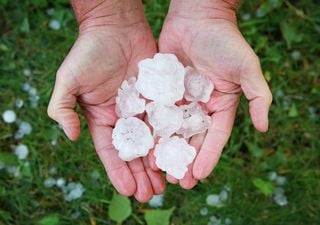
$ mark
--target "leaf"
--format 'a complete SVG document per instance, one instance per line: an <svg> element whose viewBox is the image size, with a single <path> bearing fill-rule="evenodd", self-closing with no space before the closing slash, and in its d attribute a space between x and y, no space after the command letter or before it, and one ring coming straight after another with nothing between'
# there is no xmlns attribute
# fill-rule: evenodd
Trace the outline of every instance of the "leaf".
<svg viewBox="0 0 320 225"><path fill-rule="evenodd" d="M0 162L1 160L4 164L9 165L17 165L18 163L18 161L16 155L13 154L9 152L1 152L0 150Z"/></svg>
<svg viewBox="0 0 320 225"><path fill-rule="evenodd" d="M290 109L288 114L290 118L291 117L297 117L299 114L295 104L293 104Z"/></svg>
<svg viewBox="0 0 320 225"><path fill-rule="evenodd" d="M280 27L282 35L285 40L287 44L288 49L290 49L292 44L292 43L297 42L301 42L303 38L303 34L302 33L298 33L297 28L292 24L287 23L289 22L283 21L280 23Z"/></svg>
<svg viewBox="0 0 320 225"><path fill-rule="evenodd" d="M254 178L252 181L255 186L266 196L270 196L273 192L274 190L274 186L271 182L265 181L259 178Z"/></svg>
<svg viewBox="0 0 320 225"><path fill-rule="evenodd" d="M263 155L263 151L257 144L248 142L245 142L245 143L247 147L249 152L256 158L261 158Z"/></svg>
<svg viewBox="0 0 320 225"><path fill-rule="evenodd" d="M41 219L38 223L38 224L43 225L55 225L59 224L60 219L59 218L58 216L54 215L49 215Z"/></svg>
<svg viewBox="0 0 320 225"><path fill-rule="evenodd" d="M29 33L30 31L30 27L28 17L25 17L20 27L21 32L25 33Z"/></svg>
<svg viewBox="0 0 320 225"><path fill-rule="evenodd" d="M145 219L147 223L147 225L169 225L169 221L172 214L175 208L176 207L172 207L172 208L165 210L159 210L161 209L153 210L147 210L145 214Z"/></svg>
<svg viewBox="0 0 320 225"><path fill-rule="evenodd" d="M132 211L131 204L130 200L126 197L114 193L111 201L109 207L108 213L110 218L115 221L119 223L121 223L125 220L131 215Z"/></svg>

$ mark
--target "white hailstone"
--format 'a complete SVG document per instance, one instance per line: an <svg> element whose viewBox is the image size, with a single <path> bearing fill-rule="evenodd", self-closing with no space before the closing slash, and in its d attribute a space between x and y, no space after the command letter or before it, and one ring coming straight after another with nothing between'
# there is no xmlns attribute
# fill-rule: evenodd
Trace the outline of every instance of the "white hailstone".
<svg viewBox="0 0 320 225"><path fill-rule="evenodd" d="M279 187L275 188L275 189L273 193L275 195L283 195L284 193L284 189L282 187Z"/></svg>
<svg viewBox="0 0 320 225"><path fill-rule="evenodd" d="M268 176L269 180L272 181L276 180L277 176L278 176L276 172L275 171L271 171Z"/></svg>
<svg viewBox="0 0 320 225"><path fill-rule="evenodd" d="M56 182L56 186L61 188L65 186L66 182L67 181L63 178L61 177L57 179Z"/></svg>
<svg viewBox="0 0 320 225"><path fill-rule="evenodd" d="M72 189L70 189L68 193L65 196L64 194L64 199L67 201L71 201L81 198L85 190L85 189L82 184L78 183L75 183L75 184Z"/></svg>
<svg viewBox="0 0 320 225"><path fill-rule="evenodd" d="M182 126L176 133L181 134L185 137L183 138L188 138L196 134L202 133L206 131L209 127L211 124L211 117L207 115L207 113L203 110L199 104L195 103L192 103L188 105L181 105L180 107L183 111L183 116L184 120Z"/></svg>
<svg viewBox="0 0 320 225"><path fill-rule="evenodd" d="M136 79L137 78L133 77L128 80L124 80L121 85L121 88L118 89L118 95L116 98L116 112L119 117L123 117L126 118L134 116L145 111L145 100L139 97L139 92L138 92L135 87Z"/></svg>
<svg viewBox="0 0 320 225"><path fill-rule="evenodd" d="M224 221L224 224L227 225L231 225L232 224L232 220L230 218L226 218Z"/></svg>
<svg viewBox="0 0 320 225"><path fill-rule="evenodd" d="M24 68L23 71L23 75L26 76L30 76L31 74L31 70L28 68Z"/></svg>
<svg viewBox="0 0 320 225"><path fill-rule="evenodd" d="M207 196L206 201L207 205L212 206L217 206L221 205L221 203L220 196L216 194L211 194Z"/></svg>
<svg viewBox="0 0 320 225"><path fill-rule="evenodd" d="M208 215L208 208L204 207L200 209L200 215L204 216Z"/></svg>
<svg viewBox="0 0 320 225"><path fill-rule="evenodd" d="M154 130L154 135L156 136L165 137L169 137L174 133L181 127L183 120L183 113L182 109L175 105L170 106L166 106L155 102L152 102L146 105L146 111L148 116L148 120Z"/></svg>
<svg viewBox="0 0 320 225"><path fill-rule="evenodd" d="M50 166L49 173L49 174L54 175L58 174L57 173L57 168L53 166L51 168Z"/></svg>
<svg viewBox="0 0 320 225"><path fill-rule="evenodd" d="M57 140L58 142L57 138L53 138L50 142L52 146L58 145L57 144Z"/></svg>
<svg viewBox="0 0 320 225"><path fill-rule="evenodd" d="M275 180L277 184L277 185L281 186L285 185L287 180L286 177L282 176L277 176L276 180Z"/></svg>
<svg viewBox="0 0 320 225"><path fill-rule="evenodd" d="M22 99L18 98L17 100L16 98L15 105L17 108L22 108L24 104L24 101Z"/></svg>
<svg viewBox="0 0 320 225"><path fill-rule="evenodd" d="M26 83L23 83L22 88L23 91L28 92L29 92L29 91L32 87L31 86L28 82L24 82Z"/></svg>
<svg viewBox="0 0 320 225"><path fill-rule="evenodd" d="M219 195L219 199L223 202L227 201L228 197L228 192L226 190L222 190Z"/></svg>
<svg viewBox="0 0 320 225"><path fill-rule="evenodd" d="M276 203L277 204L280 206L284 206L288 204L288 200L287 200L286 196L282 195L276 195L274 198L274 200Z"/></svg>
<svg viewBox="0 0 320 225"><path fill-rule="evenodd" d="M4 121L4 122L9 124L15 122L17 117L16 118L16 113L12 110L7 110L3 112L2 117Z"/></svg>
<svg viewBox="0 0 320 225"><path fill-rule="evenodd" d="M32 131L32 127L30 123L25 121L21 121L19 124L19 131L25 135L29 135Z"/></svg>
<svg viewBox="0 0 320 225"><path fill-rule="evenodd" d="M48 8L46 11L47 15L51 16L54 15L55 9L53 8Z"/></svg>
<svg viewBox="0 0 320 225"><path fill-rule="evenodd" d="M117 122L113 131L112 136L112 142L114 146L119 152L119 156L122 160L126 161L130 161L134 159L139 157L146 156L151 148L152 148L154 144L154 140L151 134L151 132L147 125L142 121L135 117L131 117L126 119L121 117Z"/></svg>
<svg viewBox="0 0 320 225"><path fill-rule="evenodd" d="M152 199L148 202L149 206L154 208L161 207L163 206L163 202L164 198L162 194L160 195L153 195Z"/></svg>
<svg viewBox="0 0 320 225"><path fill-rule="evenodd" d="M20 175L20 171L18 167L14 166L6 166L5 168L7 172L11 174L15 177L19 177Z"/></svg>
<svg viewBox="0 0 320 225"><path fill-rule="evenodd" d="M46 188L50 188L56 185L56 179L52 178L53 177L49 177L44 180L44 185Z"/></svg>
<svg viewBox="0 0 320 225"><path fill-rule="evenodd" d="M29 151L27 146L23 144L20 144L14 148L16 149L14 150L16 155L18 158L18 159L22 160L27 158L26 157L28 156Z"/></svg>
<svg viewBox="0 0 320 225"><path fill-rule="evenodd" d="M54 30L59 30L61 27L61 22L59 20L55 19L51 19L49 23L49 28L53 29Z"/></svg>
<svg viewBox="0 0 320 225"><path fill-rule="evenodd" d="M209 221L208 225L210 224L211 225L220 225L221 223L221 219L219 219L215 216L211 216L209 219Z"/></svg>
<svg viewBox="0 0 320 225"><path fill-rule="evenodd" d="M207 77L203 75L198 73L194 68L188 66L188 67L185 68L186 71L184 83L185 87L185 91L184 96L186 100L194 102L198 102L198 101L206 103L209 101L212 92L214 88L212 81Z"/></svg>
<svg viewBox="0 0 320 225"><path fill-rule="evenodd" d="M175 55L171 54L165 54L157 53L153 59L148 58L139 62L138 65L139 68L138 79L135 86L140 93L146 98L166 105L174 105L174 103L183 98L183 94L185 90L184 85L184 79L185 71L184 66L180 63Z"/></svg>
<svg viewBox="0 0 320 225"><path fill-rule="evenodd" d="M165 171L169 174L177 179L182 179L185 175L188 170L187 166L193 161L196 155L196 151L194 147L188 144L185 139L177 137L178 136L174 136L170 138L160 138L159 142L155 148L154 155L156 159L156 164L161 170Z"/></svg>
<svg viewBox="0 0 320 225"><path fill-rule="evenodd" d="M6 165L0 160L0 170L4 169Z"/></svg>

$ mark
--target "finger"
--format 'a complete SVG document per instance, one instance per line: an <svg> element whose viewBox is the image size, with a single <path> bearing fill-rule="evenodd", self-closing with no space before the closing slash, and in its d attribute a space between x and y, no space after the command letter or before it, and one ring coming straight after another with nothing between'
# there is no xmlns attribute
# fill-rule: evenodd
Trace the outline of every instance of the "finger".
<svg viewBox="0 0 320 225"><path fill-rule="evenodd" d="M192 189L198 182L198 181L193 175L193 171L192 173L194 161L188 166L188 170L185 175L179 182L181 187L185 189ZM197 153L198 153L204 140L206 134L204 133L200 134L198 134L191 137L190 141L190 145L191 145L196 149Z"/></svg>
<svg viewBox="0 0 320 225"><path fill-rule="evenodd" d="M172 184L178 184L179 182L180 181L167 173L166 176L167 181Z"/></svg>
<svg viewBox="0 0 320 225"><path fill-rule="evenodd" d="M197 179L202 179L208 176L211 172L217 163L220 157L222 151L230 136L235 116L237 105L231 107L227 110L219 111L215 112L212 116L212 124L208 130L204 141L202 145L198 155L195 160L193 168L193 176Z"/></svg>
<svg viewBox="0 0 320 225"><path fill-rule="evenodd" d="M70 81L65 78L69 75L58 72L54 88L48 108L47 112L50 117L61 125L65 133L70 140L76 140L80 134L80 121L78 116L74 109L77 101L76 97L77 89L73 88L69 85Z"/></svg>
<svg viewBox="0 0 320 225"><path fill-rule="evenodd" d="M107 126L99 126L88 120L88 123L90 130L95 146L98 155L103 164L109 178L111 182L119 193L126 196L132 196L136 191L136 183L134 178L130 170L125 162L119 158L118 152L114 147L112 143L112 128Z"/></svg>
<svg viewBox="0 0 320 225"><path fill-rule="evenodd" d="M156 159L154 155L154 149L151 149L149 152L148 157L147 155L149 163L151 169L155 171L159 171L160 170L157 166L155 162L156 162Z"/></svg>
<svg viewBox="0 0 320 225"><path fill-rule="evenodd" d="M268 116L269 108L272 102L272 95L269 88L267 83L264 77L261 69L259 60L257 56L250 58L247 62L245 69L241 71L240 80L241 87L246 97L249 101L249 110L251 119L256 129L261 132L266 132L268 129Z"/></svg>
<svg viewBox="0 0 320 225"><path fill-rule="evenodd" d="M163 193L165 190L165 181L162 175L161 171L153 171L150 167L148 160L145 156L143 159L144 166L150 181L153 189L154 194L158 195L159 194Z"/></svg>
<svg viewBox="0 0 320 225"><path fill-rule="evenodd" d="M136 191L134 194L135 198L140 202L144 203L148 201L152 198L153 194L153 189L150 181L148 176L146 172L142 161L140 157L129 162L128 161L128 165L132 173L136 183Z"/></svg>

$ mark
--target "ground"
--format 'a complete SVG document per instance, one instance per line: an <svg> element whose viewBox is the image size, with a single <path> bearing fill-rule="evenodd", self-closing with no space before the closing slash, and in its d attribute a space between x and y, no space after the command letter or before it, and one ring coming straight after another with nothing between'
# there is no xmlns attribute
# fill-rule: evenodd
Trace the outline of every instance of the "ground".
<svg viewBox="0 0 320 225"><path fill-rule="evenodd" d="M171 224L208 224L209 218L213 215L223 220L230 218L234 224L285 224L292 225L307 224L313 225L320 224L320 144L319 140L320 110L319 106L320 92L320 14L319 1L254 0L241 3L238 15L240 29L260 58L265 77L270 85L274 98L270 113L270 128L268 133L261 134L254 130L249 118L246 101L242 98L232 135L218 165L212 174L192 190L186 191L177 186L169 184L164 195L164 203L161 209L175 208L171 216ZM1 29L0 50L0 112L10 109L15 111L18 118L31 124L33 132L18 140L13 137L18 129L18 124L8 124L0 119L0 159L7 167L0 169L0 224L114 224L108 214L109 206L114 190L110 184L96 155L85 123L82 119L82 135L75 143L68 141L57 125L46 116L46 109L55 79L55 73L77 35L77 27L68 2L63 0L52 1L40 0L12 1L0 0L0 25ZM157 38L168 7L168 0L144 0L145 12ZM63 177L68 183L72 182L81 183L86 190L81 197L72 201L66 201L60 187L45 187L44 181L49 177L56 178ZM132 212L123 224L145 224L144 215L151 207L147 204L139 204L131 198ZM276 203L273 191L278 185L269 179L270 171L287 178L283 187L288 203L282 206ZM228 197L222 207L207 206L206 201L208 194L219 194L225 187L230 188ZM29 154L26 159L18 160L12 151L20 142L29 148ZM23 89L24 82L36 88L27 93ZM20 108L16 106L16 99L23 99L24 105ZM208 214L203 216L199 211L204 208L208 208Z"/></svg>

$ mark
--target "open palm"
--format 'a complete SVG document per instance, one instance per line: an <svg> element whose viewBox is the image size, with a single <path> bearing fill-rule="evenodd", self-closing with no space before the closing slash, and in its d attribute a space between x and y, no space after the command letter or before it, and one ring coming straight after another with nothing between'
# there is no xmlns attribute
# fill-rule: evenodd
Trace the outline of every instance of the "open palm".
<svg viewBox="0 0 320 225"><path fill-rule="evenodd" d="M62 126L66 134L71 140L75 140L80 134L80 122L77 114L74 110L75 105L79 103L85 114L95 146L97 152L103 164L112 183L119 192L124 195L135 195L136 199L142 202L148 201L154 194L158 194L164 191L165 185L160 173L152 171L149 166L147 160L143 159L137 159L127 163L121 160L118 155L112 144L111 133L117 119L115 112L115 96L123 80L128 78L137 74L137 63L144 58L151 57L156 53L156 47L152 35L146 23L139 23L128 27L117 28L112 26L101 28L102 27L95 28L81 32L77 40L58 71L54 91L48 109L48 114Z"/></svg>
<svg viewBox="0 0 320 225"><path fill-rule="evenodd" d="M249 102L251 118L255 127L262 132L268 130L268 111L272 98L266 82L263 77L258 58L240 33L236 25L229 21L210 19L201 19L195 20L182 17L175 16L167 18L159 40L159 51L162 52L176 54L181 61L186 65L190 65L194 67L201 73L209 77L213 82L215 86L210 101L204 105L212 116L213 123L205 135L197 135L191 138L190 143L196 147L199 152L193 164L184 178L179 181L169 176L166 178L170 181L174 183L180 182L181 186L188 189L193 187L197 183L197 179L202 179L209 175L219 159L223 148L227 142L231 133L240 96L243 91Z"/></svg>

